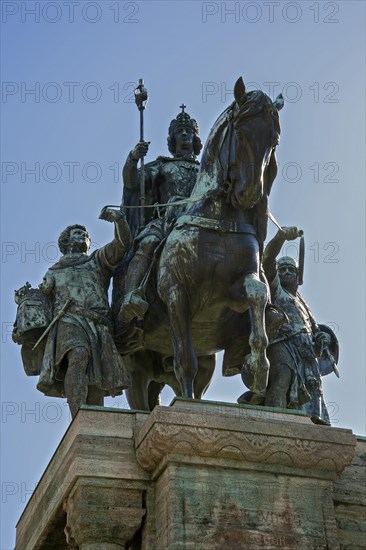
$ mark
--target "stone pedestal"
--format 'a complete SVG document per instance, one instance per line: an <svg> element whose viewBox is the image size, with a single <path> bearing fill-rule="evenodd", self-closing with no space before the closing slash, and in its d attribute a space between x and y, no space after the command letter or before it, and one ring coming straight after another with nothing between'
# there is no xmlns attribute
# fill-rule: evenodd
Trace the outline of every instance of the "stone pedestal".
<svg viewBox="0 0 366 550"><path fill-rule="evenodd" d="M338 530L338 538L341 548L353 550L366 548L366 437L359 437L357 443L355 455L351 465L347 467L340 477L334 482L334 496L335 512Z"/></svg>
<svg viewBox="0 0 366 550"><path fill-rule="evenodd" d="M182 549L263 548L314 549L338 547L337 529L333 504L332 483L354 457L355 439L349 431L315 426L308 418L297 414L268 412L264 409L177 401L171 409L161 408L154 410L141 429L136 440L137 459L142 467L151 473L156 486L156 536L157 548Z"/></svg>
<svg viewBox="0 0 366 550"><path fill-rule="evenodd" d="M133 550L187 550L263 548L311 549L347 547L347 533L341 545L333 497L333 487L336 479L342 493L339 476L354 458L356 439L350 430L313 425L309 419L300 413L275 409L176 399L170 407L156 407L151 414L92 407L80 410L62 441L18 524L16 550L79 548L83 550L109 550L121 548Z"/></svg>
<svg viewBox="0 0 366 550"><path fill-rule="evenodd" d="M148 418L148 414L97 407L90 407L79 411L62 440L20 519L17 526L16 550L62 550L68 548L77 548L81 550L106 550L125 549L127 544L134 549L135 540L141 539L141 526L145 516L151 477L140 467L135 458L134 435L138 426Z"/></svg>

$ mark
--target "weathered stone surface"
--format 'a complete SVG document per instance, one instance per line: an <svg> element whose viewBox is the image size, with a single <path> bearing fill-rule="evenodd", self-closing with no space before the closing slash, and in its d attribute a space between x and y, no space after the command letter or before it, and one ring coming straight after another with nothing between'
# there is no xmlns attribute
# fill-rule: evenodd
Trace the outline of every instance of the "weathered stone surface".
<svg viewBox="0 0 366 550"><path fill-rule="evenodd" d="M148 415L135 412L93 407L80 410L62 440L21 517L17 526L16 550L61 549L66 542L63 530L66 524L66 517L63 506L78 480L88 478L105 493L104 480L118 480L120 490L129 496L136 491L143 495L147 489L149 477L136 462L133 437L137 422Z"/></svg>
<svg viewBox="0 0 366 550"><path fill-rule="evenodd" d="M347 467L353 457L356 440L350 431L313 425L304 414L283 410L176 399L170 407L157 407L151 414L93 407L80 410L60 444L18 523L16 550L60 550L68 548L83 550L116 550L121 547L130 550L212 550L253 548L278 549L363 548L361 514L365 502L361 487L365 443L360 444L352 466Z"/></svg>
<svg viewBox="0 0 366 550"><path fill-rule="evenodd" d="M136 440L137 458L142 467L153 472L158 466L163 467L170 454L183 454L195 461L197 457L224 461L233 460L238 467L249 469L256 463L255 468L273 472L285 471L290 473L293 468L297 469L311 470L313 476L334 479L351 462L354 452L354 437L349 430L337 429L313 425L309 419L298 413L289 413L276 409L269 410L266 416L263 408L220 404L220 414L217 414L217 405L202 401L192 401L188 410L183 400L177 398L171 407L156 407L138 434Z"/></svg>
<svg viewBox="0 0 366 550"><path fill-rule="evenodd" d="M177 399L171 408L157 407L151 414L136 437L137 458L142 466L151 472L155 481L156 547L169 549L244 548L302 548L339 548L333 503L332 482L352 459L356 440L349 430L337 430L315 425L301 415L275 410L264 412L263 408L244 407L193 401L187 402Z"/></svg>
<svg viewBox="0 0 366 550"><path fill-rule="evenodd" d="M65 531L68 542L75 543L80 550L102 549L125 548L127 542L131 542L140 528L142 519L146 512L143 503L143 491L137 487L134 488L122 481L104 479L100 480L94 478L79 478L66 501L64 507L67 514L67 522Z"/></svg>
<svg viewBox="0 0 366 550"><path fill-rule="evenodd" d="M200 549L213 548L218 550L228 546L235 548L270 548L278 546L288 548L307 548L326 547L337 548L336 530L331 502L331 491L327 483L313 480L295 479L291 476L277 476L230 469L225 470L224 475L219 475L215 468L203 465L199 468L186 465L168 465L156 483L157 548L196 548ZM329 507L326 525L323 507Z"/></svg>
<svg viewBox="0 0 366 550"><path fill-rule="evenodd" d="M366 548L366 438L358 438L355 456L352 462L344 471L334 484L334 502L336 519L338 530L338 535L341 549L362 549Z"/></svg>

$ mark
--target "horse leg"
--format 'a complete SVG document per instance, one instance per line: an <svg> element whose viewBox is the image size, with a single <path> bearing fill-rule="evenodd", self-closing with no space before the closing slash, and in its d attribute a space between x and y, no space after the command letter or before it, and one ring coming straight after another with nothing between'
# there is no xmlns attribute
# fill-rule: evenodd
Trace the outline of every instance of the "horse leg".
<svg viewBox="0 0 366 550"><path fill-rule="evenodd" d="M214 372L216 361L215 355L211 355L209 356L203 356L198 358L198 371L194 383L194 394L196 399L201 399L208 387L212 379Z"/></svg>
<svg viewBox="0 0 366 550"><path fill-rule="evenodd" d="M164 387L164 383L160 383L153 381L151 381L148 387L148 394L149 410L152 411L156 405L160 405L160 394Z"/></svg>
<svg viewBox="0 0 366 550"><path fill-rule="evenodd" d="M155 378L155 382L161 383L164 385L162 386L167 385L172 389L176 396L180 396L182 395L181 391L181 387L178 381L174 372L163 372L160 376L156 377Z"/></svg>
<svg viewBox="0 0 366 550"><path fill-rule="evenodd" d="M139 387L140 379L132 376L132 384L131 388L125 390L126 398L130 408L132 410L148 411L150 410L149 406L147 390L145 387Z"/></svg>
<svg viewBox="0 0 366 550"><path fill-rule="evenodd" d="M131 372L131 387L125 390L126 397L129 405L131 409L147 411L151 410L149 400L149 395L148 391L151 378L150 378L149 374L145 372L144 368L135 363L134 368Z"/></svg>
<svg viewBox="0 0 366 550"><path fill-rule="evenodd" d="M266 349L268 344L268 340L265 329L265 309L268 299L268 293L266 284L260 281L256 274L248 274L244 280L244 286L248 302L250 307L251 329L249 340L251 351L251 368L253 376L252 392L259 398L264 398L267 384L270 365L266 355Z"/></svg>
<svg viewBox="0 0 366 550"><path fill-rule="evenodd" d="M89 386L88 389L86 404L91 405L100 406L104 406L104 403L105 391L100 389L97 387L93 386Z"/></svg>
<svg viewBox="0 0 366 550"><path fill-rule="evenodd" d="M190 398L194 398L194 381L198 368L198 361L194 350L191 332L191 321L188 297L184 288L177 285L170 288L167 298L167 303L173 343L174 355L174 371L181 388L182 397Z"/></svg>

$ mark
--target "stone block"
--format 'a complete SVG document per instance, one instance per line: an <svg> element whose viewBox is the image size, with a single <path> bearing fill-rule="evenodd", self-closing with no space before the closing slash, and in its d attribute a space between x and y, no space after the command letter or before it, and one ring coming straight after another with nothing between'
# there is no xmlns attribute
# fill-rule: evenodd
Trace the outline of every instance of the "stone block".
<svg viewBox="0 0 366 550"><path fill-rule="evenodd" d="M338 537L341 550L360 550L366 548L366 439L360 437L357 441L356 451L351 464L347 466L341 475L334 483L334 499L335 513L338 531Z"/></svg>
<svg viewBox="0 0 366 550"><path fill-rule="evenodd" d="M261 408L175 399L172 407L156 407L135 437L137 457L142 467L150 472L155 483L156 548L174 550L182 549L263 548L311 549L312 548L339 548L333 502L332 482L351 461L354 453L355 439L350 431L317 426L301 414L272 409L267 411Z"/></svg>
<svg viewBox="0 0 366 550"><path fill-rule="evenodd" d="M362 532L360 510L366 501L359 487L363 469L364 447L360 446L354 459L356 439L350 430L314 425L303 413L278 409L178 399L169 407L156 407L152 413L89 407L80 410L62 440L18 523L16 550L62 550L68 548L83 550L184 550L261 549L282 549L360 548Z"/></svg>

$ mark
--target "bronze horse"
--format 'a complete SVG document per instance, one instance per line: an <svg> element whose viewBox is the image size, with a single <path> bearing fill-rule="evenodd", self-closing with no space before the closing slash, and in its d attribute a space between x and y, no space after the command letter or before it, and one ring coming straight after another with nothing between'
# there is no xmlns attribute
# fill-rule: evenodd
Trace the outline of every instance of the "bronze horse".
<svg viewBox="0 0 366 550"><path fill-rule="evenodd" d="M241 77L234 86L235 101L220 115L211 130L203 152L197 182L184 213L178 219L164 246L156 267L157 289L150 285L147 294L150 307L144 323L145 337L145 350L131 355L133 380L133 387L126 392L130 407L152 409L164 384L170 385L176 393L189 398L200 398L210 383L215 364L215 353L224 349L226 358L226 376L239 372L245 354L251 352L251 365L254 382L252 389L255 396L262 400L267 384L269 367L266 351L268 341L264 324L265 308L269 297L267 284L260 277L260 260L267 231L268 197L277 172L275 149L279 141L280 128L278 112L283 106L282 96L278 96L274 102L261 91L246 91Z"/></svg>

